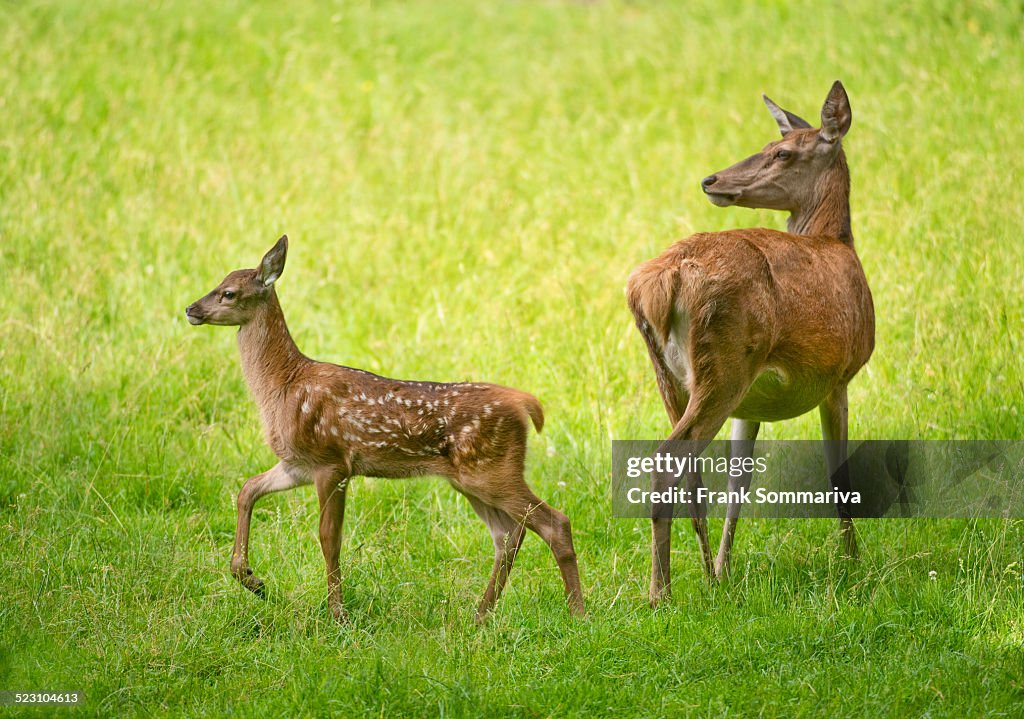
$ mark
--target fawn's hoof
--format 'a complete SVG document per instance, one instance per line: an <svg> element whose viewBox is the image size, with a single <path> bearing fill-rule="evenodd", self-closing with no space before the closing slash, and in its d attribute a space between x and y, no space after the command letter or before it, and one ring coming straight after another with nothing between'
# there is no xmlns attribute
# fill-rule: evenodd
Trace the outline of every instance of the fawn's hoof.
<svg viewBox="0 0 1024 719"><path fill-rule="evenodd" d="M479 605L475 613L474 618L476 625L481 626L485 624L490 616L491 606L485 602Z"/></svg>
<svg viewBox="0 0 1024 719"><path fill-rule="evenodd" d="M573 591L567 594L567 602L569 611L572 616L578 618L585 618L587 615L583 598L577 591Z"/></svg>
<svg viewBox="0 0 1024 719"><path fill-rule="evenodd" d="M254 575L251 568L247 567L234 573L239 582L247 589L261 598L265 598L266 593L265 584L262 579Z"/></svg>

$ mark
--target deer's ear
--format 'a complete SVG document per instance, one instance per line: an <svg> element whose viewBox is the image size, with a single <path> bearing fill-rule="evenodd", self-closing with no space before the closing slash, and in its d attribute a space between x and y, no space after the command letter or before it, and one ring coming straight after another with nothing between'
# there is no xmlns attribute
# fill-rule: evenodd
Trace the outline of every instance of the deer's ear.
<svg viewBox="0 0 1024 719"><path fill-rule="evenodd" d="M278 241L273 248L266 253L261 262L257 275L257 279L264 287L269 287L279 278L283 271L286 259L288 244L288 238L284 234Z"/></svg>
<svg viewBox="0 0 1024 719"><path fill-rule="evenodd" d="M823 105L821 112L821 128L820 135L823 140L829 143L834 143L842 138L849 130L852 120L852 113L846 91L841 82L837 80L833 85Z"/></svg>
<svg viewBox="0 0 1024 719"><path fill-rule="evenodd" d="M798 116L783 109L770 99L767 95L763 95L763 99L769 111L777 122L783 138L794 129L809 128L812 127L808 122Z"/></svg>

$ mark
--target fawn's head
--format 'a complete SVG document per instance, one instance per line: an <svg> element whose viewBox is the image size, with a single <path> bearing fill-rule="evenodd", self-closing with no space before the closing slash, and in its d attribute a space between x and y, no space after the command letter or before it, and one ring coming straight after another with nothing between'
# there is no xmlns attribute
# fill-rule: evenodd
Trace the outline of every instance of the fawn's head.
<svg viewBox="0 0 1024 719"><path fill-rule="evenodd" d="M700 185L713 204L724 207L732 205L797 212L815 201L817 186L821 178L834 170L848 174L840 142L850 128L852 116L848 97L842 83L835 81L821 110L821 128L814 128L805 120L781 108L765 95L764 100L781 131L782 139L768 144L760 152L703 179Z"/></svg>
<svg viewBox="0 0 1024 719"><path fill-rule="evenodd" d="M288 240L286 235L281 237L272 249L265 254L258 268L234 270L212 291L186 308L185 313L189 322L194 325L204 324L238 326L246 324L272 297L273 285L283 272L287 253Z"/></svg>

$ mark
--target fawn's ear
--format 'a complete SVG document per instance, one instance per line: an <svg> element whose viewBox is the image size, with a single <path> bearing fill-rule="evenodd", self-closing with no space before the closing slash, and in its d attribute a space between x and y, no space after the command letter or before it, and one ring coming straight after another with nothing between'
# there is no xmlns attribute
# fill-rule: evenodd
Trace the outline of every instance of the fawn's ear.
<svg viewBox="0 0 1024 719"><path fill-rule="evenodd" d="M271 250L269 250L263 258L257 273L257 279L264 287L269 287L279 278L283 271L286 259L288 244L288 240L287 235L283 235Z"/></svg>
<svg viewBox="0 0 1024 719"><path fill-rule="evenodd" d="M793 130L803 128L811 128L810 124L800 117L783 109L771 100L767 95L763 95L763 99L773 117L776 121L783 137Z"/></svg>
<svg viewBox="0 0 1024 719"><path fill-rule="evenodd" d="M820 135L822 139L829 143L834 143L842 138L849 130L852 120L852 113L847 94L841 82L837 80L833 85L821 111L821 128Z"/></svg>

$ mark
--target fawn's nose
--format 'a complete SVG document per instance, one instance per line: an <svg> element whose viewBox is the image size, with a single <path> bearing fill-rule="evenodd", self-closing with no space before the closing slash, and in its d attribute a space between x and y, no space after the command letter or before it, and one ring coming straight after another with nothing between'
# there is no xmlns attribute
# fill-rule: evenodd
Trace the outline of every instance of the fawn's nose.
<svg viewBox="0 0 1024 719"><path fill-rule="evenodd" d="M704 178L701 182L702 189L706 191L718 181L717 175L713 174Z"/></svg>
<svg viewBox="0 0 1024 719"><path fill-rule="evenodd" d="M202 318L201 313L198 309L196 303L194 303L185 308L185 315L190 324L196 325L202 323Z"/></svg>

